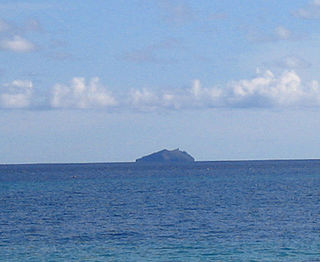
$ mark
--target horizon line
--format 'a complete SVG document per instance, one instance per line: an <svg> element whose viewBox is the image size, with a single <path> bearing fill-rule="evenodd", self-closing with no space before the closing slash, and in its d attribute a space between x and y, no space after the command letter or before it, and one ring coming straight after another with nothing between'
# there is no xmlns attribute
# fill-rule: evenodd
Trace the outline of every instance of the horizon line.
<svg viewBox="0 0 320 262"><path fill-rule="evenodd" d="M0 163L0 166L21 165L86 165L113 164L136 164L140 165L149 164L160 164L164 165L173 164L179 164L184 165L182 164L188 165L198 163L219 162L258 162L266 161L264 162L271 161L320 161L320 158L291 158L293 159L287 158L275 159L269 158L271 159L242 159L220 160L196 160L192 162L155 162L136 162L136 160L132 161L125 161L99 162L45 162L37 162L15 163Z"/></svg>

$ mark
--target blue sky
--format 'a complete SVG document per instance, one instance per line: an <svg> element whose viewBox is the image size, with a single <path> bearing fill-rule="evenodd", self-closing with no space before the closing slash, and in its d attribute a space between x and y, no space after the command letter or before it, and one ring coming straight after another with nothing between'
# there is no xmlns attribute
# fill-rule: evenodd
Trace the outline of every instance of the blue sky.
<svg viewBox="0 0 320 262"><path fill-rule="evenodd" d="M164 148L173 149L178 147L187 151L199 160L319 158L320 106L320 79L319 75L320 59L320 0L289 0L238 0L205 0L193 1L183 0L47 1L9 1L1 0L0 5L0 55L2 62L0 66L0 163L89 162L132 161L141 156Z"/></svg>

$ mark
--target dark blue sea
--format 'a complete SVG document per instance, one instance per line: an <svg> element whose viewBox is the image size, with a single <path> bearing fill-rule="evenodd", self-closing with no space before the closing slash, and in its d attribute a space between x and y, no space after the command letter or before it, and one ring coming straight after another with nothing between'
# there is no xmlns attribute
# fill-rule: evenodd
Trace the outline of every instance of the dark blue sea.
<svg viewBox="0 0 320 262"><path fill-rule="evenodd" d="M0 261L257 261L320 261L320 160L302 160L300 161L250 161L228 162L198 162L180 165L140 164L133 163L91 164L5 165L0 165Z"/></svg>

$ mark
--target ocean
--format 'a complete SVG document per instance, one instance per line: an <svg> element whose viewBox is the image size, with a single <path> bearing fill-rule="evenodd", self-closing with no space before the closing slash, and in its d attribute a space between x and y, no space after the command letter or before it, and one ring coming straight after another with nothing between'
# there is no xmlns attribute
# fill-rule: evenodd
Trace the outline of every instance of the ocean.
<svg viewBox="0 0 320 262"><path fill-rule="evenodd" d="M187 164L148 164L126 163L13 165L0 165L0 261L252 261L320 261L320 160L290 161L252 161L198 162Z"/></svg>

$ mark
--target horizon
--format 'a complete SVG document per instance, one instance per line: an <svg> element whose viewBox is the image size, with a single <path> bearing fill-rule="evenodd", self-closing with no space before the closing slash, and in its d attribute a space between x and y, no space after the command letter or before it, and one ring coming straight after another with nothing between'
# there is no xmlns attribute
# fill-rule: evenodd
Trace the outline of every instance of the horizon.
<svg viewBox="0 0 320 262"><path fill-rule="evenodd" d="M16 163L0 163L0 166L21 165L93 165L98 164L96 165L103 164L127 164L150 165L154 164L159 165L191 165L195 163L228 162L273 162L300 161L320 161L320 158L311 158L307 159L308 158L304 159L232 159L210 160L196 160L192 162L183 163L175 162L167 162L163 163L159 162L149 162L139 163L135 161L137 160L128 161L124 161L102 162L49 162L36 162Z"/></svg>

